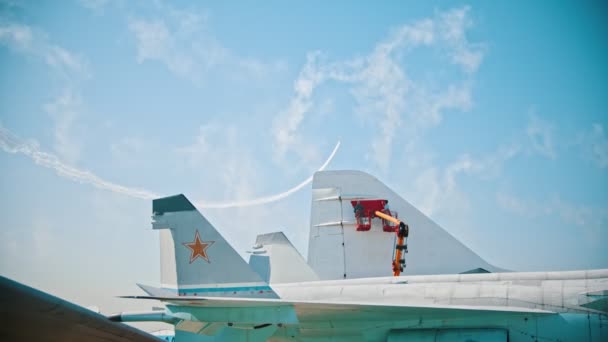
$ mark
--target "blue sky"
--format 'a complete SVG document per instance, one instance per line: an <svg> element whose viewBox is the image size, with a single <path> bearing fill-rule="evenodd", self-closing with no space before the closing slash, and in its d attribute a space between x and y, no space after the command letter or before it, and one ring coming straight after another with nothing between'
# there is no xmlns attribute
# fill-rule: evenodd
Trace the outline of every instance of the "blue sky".
<svg viewBox="0 0 608 342"><path fill-rule="evenodd" d="M216 3L89 0L68 2L0 1L0 106L1 142L0 213L5 220L0 231L0 273L78 302L110 311L140 305L117 300L111 296L135 292L134 282L154 284L159 280L158 237L150 228L150 195L183 193L202 204L253 199L283 192L308 178L325 161L338 141L342 143L329 169L358 169L372 173L491 263L513 270L558 270L608 267L608 96L608 33L606 5L599 2L384 2ZM282 200L258 206L203 211L242 254L260 233L282 230L306 256L310 202L309 186Z"/></svg>

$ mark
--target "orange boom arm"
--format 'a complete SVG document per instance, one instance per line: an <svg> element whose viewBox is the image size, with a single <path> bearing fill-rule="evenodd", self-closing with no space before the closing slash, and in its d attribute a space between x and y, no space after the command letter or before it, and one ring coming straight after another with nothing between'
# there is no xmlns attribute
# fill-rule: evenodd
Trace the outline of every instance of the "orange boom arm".
<svg viewBox="0 0 608 342"><path fill-rule="evenodd" d="M402 258L402 254L407 252L407 246L408 245L404 244L405 238L407 238L409 234L409 229L408 225L394 217L388 215L379 211L375 211L375 215L387 221L394 223L398 228L396 229L397 239L396 249L395 254L395 258L393 261L393 272L394 276L399 276L403 269L405 262L404 258Z"/></svg>

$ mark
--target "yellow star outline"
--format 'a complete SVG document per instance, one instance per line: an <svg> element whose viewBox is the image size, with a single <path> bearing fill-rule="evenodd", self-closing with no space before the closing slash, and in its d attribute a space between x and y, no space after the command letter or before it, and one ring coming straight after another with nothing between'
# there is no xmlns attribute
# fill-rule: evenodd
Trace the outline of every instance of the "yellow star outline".
<svg viewBox="0 0 608 342"><path fill-rule="evenodd" d="M183 245L191 250L190 264L194 262L196 258L200 257L210 264L210 261L206 250L216 241L202 241L199 233L196 229L195 237L194 241L189 243L183 243Z"/></svg>

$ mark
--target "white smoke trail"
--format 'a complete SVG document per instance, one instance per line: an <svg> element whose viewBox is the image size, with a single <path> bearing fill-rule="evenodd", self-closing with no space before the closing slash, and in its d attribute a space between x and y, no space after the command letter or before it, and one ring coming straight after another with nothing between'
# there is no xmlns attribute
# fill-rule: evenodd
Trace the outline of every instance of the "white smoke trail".
<svg viewBox="0 0 608 342"><path fill-rule="evenodd" d="M141 189L125 187L102 179L89 171L81 170L60 161L55 155L40 151L39 147L34 142L26 142L17 137L4 127L0 125L0 146L5 152L14 154L19 153L23 154L31 158L38 165L55 170L58 175L77 182L82 183L90 184L98 188L126 195L133 197L147 200L160 197L160 195Z"/></svg>
<svg viewBox="0 0 608 342"><path fill-rule="evenodd" d="M216 203L208 203L200 201L195 203L195 206L202 208L221 208L242 207L259 205L274 202L289 196L303 188L313 181L313 176L309 176L305 181L288 190L278 194L268 196L250 200L232 202ZM325 169L334 157L340 145L340 141L338 141L332 152L326 161L317 171L321 171Z"/></svg>
<svg viewBox="0 0 608 342"><path fill-rule="evenodd" d="M143 189L126 187L105 180L101 178L89 171L79 169L64 163L58 159L55 155L41 151L36 143L24 141L13 134L7 129L0 125L0 147L7 153L15 154L20 153L29 157L38 165L54 170L60 176L81 183L89 184L97 188L107 190L136 198L149 200L161 197L163 196ZM303 182L292 188L282 193L255 199L243 201L218 203L209 203L202 201L196 202L195 205L201 208L221 208L240 207L258 205L273 202L284 198L296 192L304 187L312 181L312 176ZM318 170L323 171L331 161L336 153L340 145L340 141L338 141L330 156Z"/></svg>

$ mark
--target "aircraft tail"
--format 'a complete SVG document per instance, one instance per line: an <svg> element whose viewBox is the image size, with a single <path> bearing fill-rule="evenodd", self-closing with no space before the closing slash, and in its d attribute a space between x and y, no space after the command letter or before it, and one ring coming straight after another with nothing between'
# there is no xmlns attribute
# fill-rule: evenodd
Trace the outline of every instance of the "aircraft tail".
<svg viewBox="0 0 608 342"><path fill-rule="evenodd" d="M372 214L376 210L389 210L391 216L397 217L409 225L409 235L407 246L404 250L407 263L403 275L496 272L504 271L487 262L392 190L373 176L359 171L321 171L314 174L312 190L311 220L309 246L308 263L321 280L344 279L389 276L393 274L392 264L395 248L395 237L394 228ZM362 215L356 216L359 204L362 206Z"/></svg>
<svg viewBox="0 0 608 342"><path fill-rule="evenodd" d="M276 294L260 276L255 272L251 268L222 236L192 204L184 195L179 195L153 200L153 229L158 229L160 233L161 261L161 288L166 291L170 291L181 296L188 295L231 297L252 297L277 298Z"/></svg>

